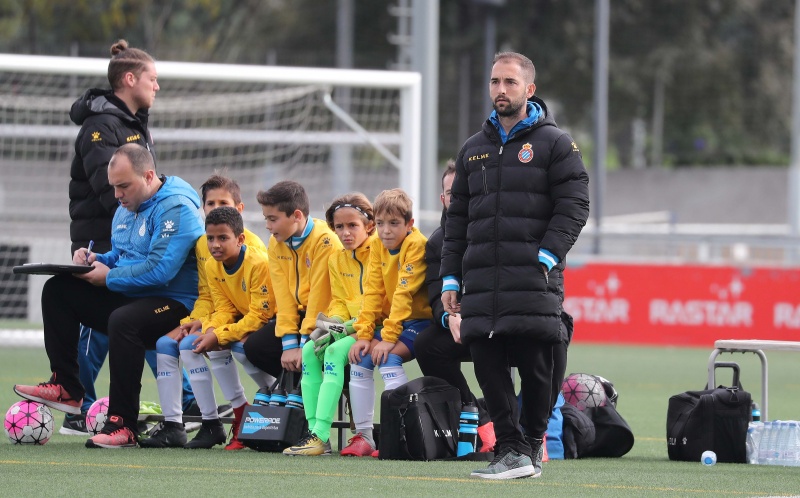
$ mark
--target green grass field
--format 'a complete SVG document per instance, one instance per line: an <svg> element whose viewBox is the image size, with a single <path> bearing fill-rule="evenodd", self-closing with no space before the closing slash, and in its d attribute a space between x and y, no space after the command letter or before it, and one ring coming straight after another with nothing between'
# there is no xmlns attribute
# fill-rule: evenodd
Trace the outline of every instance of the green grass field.
<svg viewBox="0 0 800 498"><path fill-rule="evenodd" d="M84 448L84 438L56 435L43 447L21 447L0 441L0 487L2 495L65 496L79 493L154 496L195 495L200 496L274 494L278 496L349 496L366 494L380 496L483 496L500 494L549 496L650 497L679 496L800 496L800 469L736 464L719 464L708 468L696 463L668 461L666 448L665 425L668 396L704 386L709 349L648 348L640 347L576 344L570 348L568 372L587 372L599 374L613 381L620 395L618 409L633 429L637 441L630 453L619 459L593 459L547 462L541 479L490 482L468 478L475 462L408 462L332 457L289 457L252 451L226 452L219 446L212 450L91 450ZM770 419L800 419L800 364L797 357L789 353L770 353ZM0 349L0 406L3 410L19 399L12 391L13 383L37 383L49 375L46 357L42 349L4 349ZM742 367L742 384L760 400L760 368L755 355L725 354L718 361L737 361ZM143 380L143 399L157 400L155 380L147 371ZM717 383L730 383L728 372L720 372ZM415 362L409 366L409 378L419 375ZM256 387L247 379L246 388L252 397ZM107 386L107 377L103 375L98 386ZM55 412L57 426L61 423L62 414Z"/></svg>

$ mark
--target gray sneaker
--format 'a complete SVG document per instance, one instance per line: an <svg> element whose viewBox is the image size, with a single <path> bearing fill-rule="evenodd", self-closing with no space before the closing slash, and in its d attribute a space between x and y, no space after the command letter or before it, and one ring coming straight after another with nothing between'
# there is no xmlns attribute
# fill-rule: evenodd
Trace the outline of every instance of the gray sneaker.
<svg viewBox="0 0 800 498"><path fill-rule="evenodd" d="M500 451L487 468L479 469L472 472L470 476L479 478L492 479L509 479L533 477L537 477L535 469L530 457L519 453L512 449L505 449Z"/></svg>

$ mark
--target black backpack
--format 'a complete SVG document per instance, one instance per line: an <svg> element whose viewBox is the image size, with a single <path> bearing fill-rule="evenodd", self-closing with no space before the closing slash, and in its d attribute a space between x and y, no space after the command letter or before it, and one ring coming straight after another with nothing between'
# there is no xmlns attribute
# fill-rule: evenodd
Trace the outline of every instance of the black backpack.
<svg viewBox="0 0 800 498"><path fill-rule="evenodd" d="M731 387L720 387L696 391L689 391L673 396L669 399L667 415L667 437L669 460L699 461L702 453L707 450L715 451L718 462L735 463L746 463L746 434L751 415L751 394L743 390L739 378L739 367L737 363L719 362L714 367L729 367L733 369L733 381Z"/></svg>
<svg viewBox="0 0 800 498"><path fill-rule="evenodd" d="M379 445L379 459L418 460L435 460L455 457L457 452L459 419L461 408L461 399L459 390L438 377L425 376L413 380L393 390L384 391L381 397L381 435Z"/></svg>

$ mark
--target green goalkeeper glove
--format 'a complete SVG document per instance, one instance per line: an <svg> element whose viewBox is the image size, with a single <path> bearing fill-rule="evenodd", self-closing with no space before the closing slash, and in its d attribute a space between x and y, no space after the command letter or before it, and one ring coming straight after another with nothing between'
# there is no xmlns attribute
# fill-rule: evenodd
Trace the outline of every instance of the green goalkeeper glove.
<svg viewBox="0 0 800 498"><path fill-rule="evenodd" d="M312 332L309 338L314 341L314 352L318 359L322 360L324 356L324 352L330 344L340 339L349 335L346 325L337 317L328 317L324 314L319 312L316 323L317 328ZM352 329L352 325L349 327Z"/></svg>

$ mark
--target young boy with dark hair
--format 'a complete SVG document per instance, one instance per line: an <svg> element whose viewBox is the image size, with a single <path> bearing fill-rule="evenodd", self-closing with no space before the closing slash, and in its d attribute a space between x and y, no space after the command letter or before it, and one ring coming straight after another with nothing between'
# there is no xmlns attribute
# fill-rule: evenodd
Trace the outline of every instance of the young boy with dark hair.
<svg viewBox="0 0 800 498"><path fill-rule="evenodd" d="M376 198L373 206L378 238L373 242L370 250L369 269L362 308L354 324L358 339L349 352L351 366L350 392L356 435L340 454L347 456L371 456L375 451L375 444L372 436L375 392L373 373L377 364L387 389L394 389L409 381L401 364L414 358L414 341L418 333L430 325L432 313L427 299L425 249L427 239L414 225L411 199L402 189L392 189L381 192ZM381 330L376 330L376 324L388 303L389 315L383 319Z"/></svg>
<svg viewBox="0 0 800 498"><path fill-rule="evenodd" d="M342 244L324 220L309 218L309 199L303 187L295 181L280 181L266 191L258 191L257 198L271 235L268 246L270 276L273 283L278 312L277 322L274 331L265 328L251 335L244 347L247 358L255 365L263 370L272 372L276 368L300 373L302 362L302 348L309 336L316 328L317 315L326 311L331 300L331 287L328 269L328 257L342 249Z"/></svg>
<svg viewBox="0 0 800 498"><path fill-rule="evenodd" d="M207 237L204 233L198 240L195 246L198 274L198 297L189 316L181 320L181 326L160 339L157 344L157 359L158 365L157 386L165 420L151 432L151 437L139 442L142 447L156 448L169 447L183 447L187 442L186 433L175 397L180 378L174 373L179 371L179 363L181 355L179 343L187 335L201 332L202 322L215 310L208 279L206 275L206 264L213 260L208 244ZM236 181L223 175L215 173L201 186L202 204L205 216L218 207L234 207L240 214L244 208L241 197L240 187ZM260 386L269 385L275 379L246 361L241 345L235 344L231 348L238 361L244 365L245 370ZM244 244L249 248L266 254L266 247L257 235L244 228ZM235 437L234 431L234 437L225 449L240 449L244 448ZM218 435L220 431L215 428L212 432Z"/></svg>

